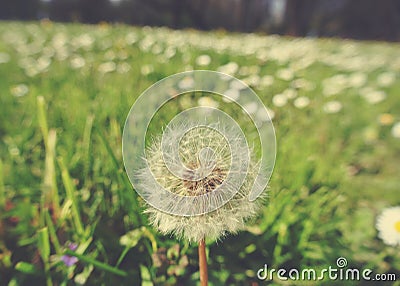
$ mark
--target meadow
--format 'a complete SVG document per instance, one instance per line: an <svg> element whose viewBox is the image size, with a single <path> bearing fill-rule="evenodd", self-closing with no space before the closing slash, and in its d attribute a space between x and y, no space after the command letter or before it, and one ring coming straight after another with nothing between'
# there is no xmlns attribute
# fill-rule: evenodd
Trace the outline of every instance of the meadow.
<svg viewBox="0 0 400 286"><path fill-rule="evenodd" d="M257 93L267 107L275 128L277 143L276 166L267 190L268 197L261 214L237 235L229 235L217 242L208 241L210 285L266 285L256 277L257 271L266 264L272 268L310 268L321 269L335 266L338 257L345 257L352 268L370 268L376 273L394 273L400 278L400 247L387 245L377 236L376 218L384 208L400 205L400 47L399 43L361 42L339 39L291 38L253 34L237 34L221 31L207 32L102 24L96 25L60 24L44 21L35 23L0 22L0 285L198 285L199 278L196 245L160 234L148 224L141 199L134 190L125 173L121 149L122 133L126 117L136 98L153 83L175 73L196 69L216 70L240 78ZM177 110L184 109L186 103L226 104L213 96L193 95L179 102ZM287 283L275 279L270 285L333 285L331 280ZM336 281L337 285L364 285L365 281ZM400 285L392 281L381 285Z"/></svg>

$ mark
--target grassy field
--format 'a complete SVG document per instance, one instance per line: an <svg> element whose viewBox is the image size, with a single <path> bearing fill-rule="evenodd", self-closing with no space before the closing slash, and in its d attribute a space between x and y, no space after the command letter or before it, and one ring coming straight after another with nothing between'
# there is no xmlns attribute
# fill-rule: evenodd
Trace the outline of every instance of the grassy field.
<svg viewBox="0 0 400 286"><path fill-rule="evenodd" d="M0 285L196 285L199 277L196 246L161 235L149 226L140 201L124 171L121 150L121 137L125 119L136 98L153 83L174 73L195 69L216 70L230 74L246 82L263 100L273 118L277 140L277 160L268 190L268 199L260 216L238 235L228 236L218 243L208 242L210 285L266 285L256 277L257 270L266 264L275 268L324 268L335 266L337 257L345 257L352 268L371 268L376 273L400 273L400 248L388 246L379 238L375 227L376 217L385 207L400 205L400 44L318 39L296 39L250 34L230 34L223 32L174 31L163 28L67 24L2 22L0 28ZM65 263L65 255L73 248L71 244L77 244L78 263ZM338 285L362 285L363 281L337 281ZM327 280L302 285L333 284ZM197 102L198 98L190 97L191 102Z"/></svg>

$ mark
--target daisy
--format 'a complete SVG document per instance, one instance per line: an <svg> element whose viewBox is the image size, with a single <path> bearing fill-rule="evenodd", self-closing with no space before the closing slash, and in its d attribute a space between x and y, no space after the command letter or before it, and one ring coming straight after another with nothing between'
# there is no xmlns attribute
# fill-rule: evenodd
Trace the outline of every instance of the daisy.
<svg viewBox="0 0 400 286"><path fill-rule="evenodd" d="M378 236L388 245L395 246L400 244L400 206L392 207L384 209L381 214L377 217L376 227L378 231Z"/></svg>

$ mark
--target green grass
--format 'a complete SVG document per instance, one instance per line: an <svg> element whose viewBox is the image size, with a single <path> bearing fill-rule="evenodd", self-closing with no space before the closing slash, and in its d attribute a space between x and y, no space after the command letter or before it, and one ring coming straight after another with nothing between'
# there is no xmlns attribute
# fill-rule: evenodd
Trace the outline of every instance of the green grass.
<svg viewBox="0 0 400 286"><path fill-rule="evenodd" d="M220 32L175 31L162 28L138 28L123 26L89 26L70 24L1 22L0 31L0 285L71 285L75 284L100 285L196 285L198 276L196 247L159 234L147 224L140 199L131 186L123 168L121 149L121 137L125 119L136 98L153 83L174 73L192 69L223 70L249 83L273 114L277 140L277 158L274 172L268 188L269 198L259 218L250 224L247 230L216 243L209 242L210 284L215 285L248 285L257 280L256 271L266 263L272 267L296 268L313 267L317 269L335 265L339 256L346 257L352 267L373 269L375 273L399 273L400 259L398 248L387 246L378 238L375 226L376 216L386 207L400 205L400 139L395 137L394 125L400 121L400 69L399 44L318 39L297 39L249 34L228 34ZM59 260L65 252L79 257L79 263L69 268ZM199 55L210 55L211 62L203 67L196 60ZM309 98L309 104L303 108L296 107L301 96ZM236 107L228 107L234 116L246 124ZM186 107L183 100L166 112L178 111ZM75 251L67 250L69 241L80 245ZM279 106L279 97L288 99L284 106ZM188 98L192 105L198 98L194 96ZM162 128L155 126L152 131L156 133ZM382 93L387 96L382 100L378 100Z"/></svg>

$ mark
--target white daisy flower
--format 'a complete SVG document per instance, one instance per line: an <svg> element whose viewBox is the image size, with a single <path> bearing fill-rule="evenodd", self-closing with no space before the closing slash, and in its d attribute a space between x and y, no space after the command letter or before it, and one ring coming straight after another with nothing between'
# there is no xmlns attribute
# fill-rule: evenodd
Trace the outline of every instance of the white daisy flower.
<svg viewBox="0 0 400 286"><path fill-rule="evenodd" d="M392 136L396 138L400 138L400 122L396 122L398 123L394 124L391 130L391 132Z"/></svg>
<svg viewBox="0 0 400 286"><path fill-rule="evenodd" d="M308 97L302 96L294 100L294 106L299 109L305 108L305 107L309 105L310 101L310 99Z"/></svg>
<svg viewBox="0 0 400 286"><path fill-rule="evenodd" d="M206 66L210 64L211 62L211 57L209 55L203 54L205 55L200 55L196 60L196 64L200 66Z"/></svg>
<svg viewBox="0 0 400 286"><path fill-rule="evenodd" d="M391 85L395 82L396 78L396 77L395 73L391 72L387 72L380 74L377 78L377 84L382 87L386 87Z"/></svg>
<svg viewBox="0 0 400 286"><path fill-rule="evenodd" d="M386 93L382 91L378 90L367 90L367 92L361 95L367 100L368 103L372 104L376 104L382 101L386 98Z"/></svg>
<svg viewBox="0 0 400 286"><path fill-rule="evenodd" d="M21 97L25 95L29 92L29 89L27 85L23 84L19 84L15 86L13 86L10 90L12 95L16 97Z"/></svg>
<svg viewBox="0 0 400 286"><path fill-rule="evenodd" d="M272 101L274 105L278 107L282 107L282 106L286 105L287 101L287 98L285 94L281 93L282 94L277 94L273 97Z"/></svg>
<svg viewBox="0 0 400 286"><path fill-rule="evenodd" d="M294 74L292 70L290 69L284 68L286 69L281 69L276 72L276 76L281 79L287 81L292 80L294 78Z"/></svg>
<svg viewBox="0 0 400 286"><path fill-rule="evenodd" d="M183 78L178 84L178 86L181 90L185 90L189 89L193 87L195 83L193 78L191 77L187 77Z"/></svg>
<svg viewBox="0 0 400 286"><path fill-rule="evenodd" d="M233 75L238 71L239 67L239 65L235 62L230 62L225 65L221 66L217 69L218 71L226 74Z"/></svg>
<svg viewBox="0 0 400 286"><path fill-rule="evenodd" d="M250 114L255 114L258 108L258 106L257 102L250 102L246 103L243 107L244 111L245 110Z"/></svg>
<svg viewBox="0 0 400 286"><path fill-rule="evenodd" d="M115 71L116 68L116 64L114 62L110 61L111 62L106 62L99 65L98 70L100 73L104 74Z"/></svg>
<svg viewBox="0 0 400 286"><path fill-rule="evenodd" d="M391 207L383 210L383 212L377 217L376 227L378 231L378 236L388 245L395 246L400 245L400 206L395 207Z"/></svg>
<svg viewBox="0 0 400 286"><path fill-rule="evenodd" d="M154 71L154 67L151 65L143 65L141 68L141 74L144 76L146 76Z"/></svg>
<svg viewBox="0 0 400 286"><path fill-rule="evenodd" d="M240 90L231 88L227 90L224 93L227 97L222 97L222 100L225 102L230 102L238 100L240 96ZM230 98L227 98L228 96Z"/></svg>
<svg viewBox="0 0 400 286"><path fill-rule="evenodd" d="M267 87L273 85L274 81L274 77L270 75L266 75L262 77L261 76L260 83L261 87Z"/></svg>
<svg viewBox="0 0 400 286"><path fill-rule="evenodd" d="M217 108L219 104L217 103L219 102L217 102L211 98L206 96L202 96L204 97L199 98L198 103L199 106L201 106Z"/></svg>
<svg viewBox="0 0 400 286"><path fill-rule="evenodd" d="M323 107L324 112L329 114L333 114L338 112L342 109L342 105L341 102L337 101L329 101L331 102L327 102Z"/></svg>
<svg viewBox="0 0 400 286"><path fill-rule="evenodd" d="M79 56L77 56L73 57L70 61L70 64L73 69L78 69L84 67L86 63L84 58Z"/></svg>
<svg viewBox="0 0 400 286"><path fill-rule="evenodd" d="M124 62L119 64L118 64L117 68L117 72L122 74L126 73L130 71L131 67L128 63Z"/></svg>

